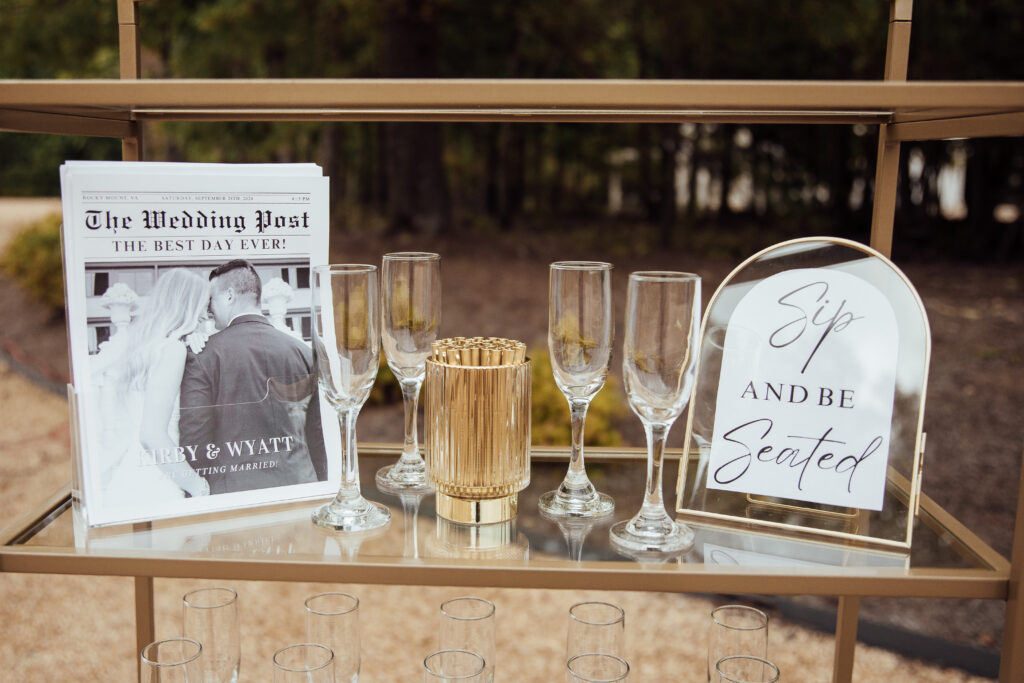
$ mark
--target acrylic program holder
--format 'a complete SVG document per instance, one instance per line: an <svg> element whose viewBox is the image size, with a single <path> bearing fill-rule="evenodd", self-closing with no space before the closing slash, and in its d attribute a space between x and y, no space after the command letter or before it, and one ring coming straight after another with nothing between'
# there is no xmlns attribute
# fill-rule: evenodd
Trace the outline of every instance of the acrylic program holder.
<svg viewBox="0 0 1024 683"><path fill-rule="evenodd" d="M920 298L906 276L881 254L859 243L833 238L807 238L781 243L752 256L729 275L716 292L704 316L697 378L686 430L685 445L700 457L683 460L677 484L678 518L705 524L793 533L893 550L909 550L919 494L924 441L921 429L930 352L930 329Z"/></svg>

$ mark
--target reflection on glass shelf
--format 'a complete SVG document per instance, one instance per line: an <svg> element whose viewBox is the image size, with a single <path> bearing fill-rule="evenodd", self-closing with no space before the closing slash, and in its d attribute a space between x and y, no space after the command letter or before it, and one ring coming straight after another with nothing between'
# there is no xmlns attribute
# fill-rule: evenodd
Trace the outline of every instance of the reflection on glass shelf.
<svg viewBox="0 0 1024 683"><path fill-rule="evenodd" d="M362 469L367 496L388 506L394 521L377 535L347 537L315 527L309 519L319 500L140 524L75 530L70 504L40 523L35 534L18 541L19 545L78 552L90 555L147 555L267 560L286 558L328 563L370 561L415 565L436 564L470 566L542 567L570 562L583 568L630 569L634 561L615 552L609 541L607 523L575 527L542 517L536 505L536 496L556 484L564 469L560 462L533 462L533 485L522 492L518 516L513 522L491 527L461 527L436 517L433 494L407 499L379 492L371 482L378 463L395 455L391 450L360 456L371 461ZM683 570L699 563L721 566L732 560L748 566L787 566L810 569L832 566L851 568L908 567L906 555L856 551L847 546L792 540L761 531L754 533L699 524L698 543L678 566ZM922 568L969 568L981 566L964 558L952 537L918 521L908 566ZM594 458L602 479L628 510L638 504L644 468L643 460Z"/></svg>
<svg viewBox="0 0 1024 683"><path fill-rule="evenodd" d="M435 520L435 531L426 544L428 557L473 560L503 560L524 561L529 559L529 542L526 536L518 532L515 520L483 525L468 525L451 522L438 516Z"/></svg>
<svg viewBox="0 0 1024 683"><path fill-rule="evenodd" d="M615 520L611 515L603 518L588 518L558 517L550 515L541 510L540 514L544 519L557 525L565 541L569 559L578 562L591 558L583 554L587 539L595 529L605 529ZM595 537L590 545L594 545L600 542ZM602 536L601 541L605 540L606 530Z"/></svg>
<svg viewBox="0 0 1024 683"><path fill-rule="evenodd" d="M739 530L700 524L690 524L696 533L695 546L685 561L717 566L771 567L856 567L909 568L911 558L907 553L879 551L835 544L777 536L762 532Z"/></svg>

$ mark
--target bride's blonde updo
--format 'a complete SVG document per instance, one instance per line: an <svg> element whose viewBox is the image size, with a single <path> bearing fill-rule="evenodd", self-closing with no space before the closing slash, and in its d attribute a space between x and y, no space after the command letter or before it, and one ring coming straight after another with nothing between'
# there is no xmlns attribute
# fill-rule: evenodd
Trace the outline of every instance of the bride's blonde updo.
<svg viewBox="0 0 1024 683"><path fill-rule="evenodd" d="M122 381L131 389L141 389L145 387L149 369L162 342L169 339L180 340L197 329L208 309L210 294L210 285L208 281L185 268L174 268L161 274L153 288L124 332L127 352L125 371Z"/></svg>

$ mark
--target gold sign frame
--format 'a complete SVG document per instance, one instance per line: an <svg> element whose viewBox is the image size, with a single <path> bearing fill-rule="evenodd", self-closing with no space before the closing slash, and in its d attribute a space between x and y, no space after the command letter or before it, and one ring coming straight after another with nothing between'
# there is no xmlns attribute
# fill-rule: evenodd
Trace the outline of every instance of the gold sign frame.
<svg viewBox="0 0 1024 683"><path fill-rule="evenodd" d="M704 313L696 374L685 430L685 448L697 457L682 458L676 485L676 510L679 521L752 530L762 529L795 536L888 550L909 551L919 502L925 439L923 420L931 348L931 334L927 314L916 290L906 275L881 253L861 243L834 237L809 237L782 242L758 252L736 267L720 284ZM893 306L899 334L888 465L883 506L881 511L832 506L709 488L706 484L725 333L733 311L747 290L773 274L800 268L835 268L851 272L877 287ZM906 496L893 483L910 481Z"/></svg>

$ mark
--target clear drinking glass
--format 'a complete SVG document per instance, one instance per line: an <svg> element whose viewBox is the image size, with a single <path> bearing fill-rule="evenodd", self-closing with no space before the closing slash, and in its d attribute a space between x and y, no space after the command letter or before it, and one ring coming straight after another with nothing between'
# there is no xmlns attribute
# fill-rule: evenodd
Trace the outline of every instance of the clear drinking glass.
<svg viewBox="0 0 1024 683"><path fill-rule="evenodd" d="M369 396L378 368L380 346L377 277L377 266L346 264L313 267L312 302L314 351L320 386L327 400L337 411L341 428L342 469L340 490L333 501L314 512L313 521L319 526L342 531L363 531L384 526L390 522L390 510L385 506L367 500L361 495L356 442L356 422L359 411Z"/></svg>
<svg viewBox="0 0 1024 683"><path fill-rule="evenodd" d="M346 683L355 683L359 677L361 656L359 618L359 600L355 595L339 592L328 592L309 597L305 602L305 615L306 637L308 642L323 645L331 649L334 655L334 673L337 680Z"/></svg>
<svg viewBox="0 0 1024 683"><path fill-rule="evenodd" d="M621 658L610 654L590 653L583 653L567 659L565 683L610 683L628 680L630 669L628 662Z"/></svg>
<svg viewBox="0 0 1024 683"><path fill-rule="evenodd" d="M762 611L752 607L741 605L723 605L712 610L708 636L708 680L712 681L716 663L726 657L736 655L748 655L763 658L767 657L768 628L769 620L767 615Z"/></svg>
<svg viewBox="0 0 1024 683"><path fill-rule="evenodd" d="M613 498L597 491L586 474L583 450L584 425L590 402L605 384L612 347L613 331L611 284L611 264L599 262L566 261L551 264L549 283L549 318L548 341L551 363L556 384L568 400L571 415L572 441L568 472L557 490L545 493L540 497L539 508L546 513L555 516L596 517L611 514L614 510Z"/></svg>
<svg viewBox="0 0 1024 683"><path fill-rule="evenodd" d="M566 647L566 661L577 655L588 653L607 654L625 659L625 615L622 607L606 602L591 601L574 604L569 612Z"/></svg>
<svg viewBox="0 0 1024 683"><path fill-rule="evenodd" d="M487 683L493 682L495 667L495 605L487 600L475 597L458 597L442 603L441 608L439 647L443 650L461 649L473 652L481 656L485 662L485 670L483 680Z"/></svg>
<svg viewBox="0 0 1024 683"><path fill-rule="evenodd" d="M273 683L334 683L334 655L330 648L320 644L305 643L286 646L274 653L273 660Z"/></svg>
<svg viewBox="0 0 1024 683"><path fill-rule="evenodd" d="M202 667L205 683L235 683L238 679L240 660L240 647L237 592L230 588L222 587L210 587L187 592L183 597L183 635L201 643L203 647Z"/></svg>
<svg viewBox="0 0 1024 683"><path fill-rule="evenodd" d="M191 683L203 681L202 660L202 645L197 641L187 638L172 638L154 642L146 646L141 652L140 683Z"/></svg>
<svg viewBox="0 0 1024 683"><path fill-rule="evenodd" d="M426 360L437 337L441 314L440 256L436 253L420 252L396 252L383 256L382 274L382 342L387 363L399 382L403 394L405 431L403 450L398 462L380 469L376 474L377 486L390 492L430 490L425 471L425 463L419 452L417 424L417 407L421 387L424 380Z"/></svg>
<svg viewBox="0 0 1024 683"><path fill-rule="evenodd" d="M465 650L453 649L455 650L441 650L428 655L423 662L424 673L423 678L424 683L437 683L443 681L458 681L464 683L483 683L485 673L485 661L479 654Z"/></svg>
<svg viewBox="0 0 1024 683"><path fill-rule="evenodd" d="M690 528L673 520L666 511L662 494L662 470L666 437L673 423L686 407L693 387L700 321L701 277L689 273L649 271L630 273L627 294L626 326L623 353L623 377L629 404L644 425L648 444L646 486L642 508L632 519L617 523L609 530L614 547L629 553L671 553L683 551L692 546L695 535Z"/></svg>
<svg viewBox="0 0 1024 683"><path fill-rule="evenodd" d="M735 655L722 658L716 663L713 683L777 683L780 679L780 671L777 666L764 658L745 655Z"/></svg>

